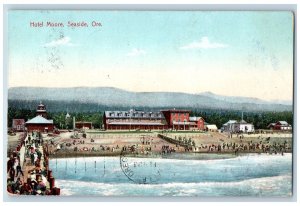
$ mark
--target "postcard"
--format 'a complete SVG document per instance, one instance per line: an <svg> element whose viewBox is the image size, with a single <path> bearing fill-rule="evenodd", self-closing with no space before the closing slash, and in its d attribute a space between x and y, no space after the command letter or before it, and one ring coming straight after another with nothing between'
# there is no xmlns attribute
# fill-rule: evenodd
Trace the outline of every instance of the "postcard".
<svg viewBox="0 0 300 206"><path fill-rule="evenodd" d="M7 183L7 192L11 197L36 195L40 196L123 197L245 197L264 198L293 196L293 94L294 50L294 14L289 11L183 11L79 10L12 10L8 11L7 43L8 47L7 56L8 103L7 114Z"/></svg>

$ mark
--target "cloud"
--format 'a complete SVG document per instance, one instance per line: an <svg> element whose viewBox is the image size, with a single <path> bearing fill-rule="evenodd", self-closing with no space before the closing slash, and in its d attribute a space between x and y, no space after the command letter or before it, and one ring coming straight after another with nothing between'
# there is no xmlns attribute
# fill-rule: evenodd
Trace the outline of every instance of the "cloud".
<svg viewBox="0 0 300 206"><path fill-rule="evenodd" d="M134 48L134 49L131 50L127 55L127 56L131 56L131 57L144 55L147 53L143 50Z"/></svg>
<svg viewBox="0 0 300 206"><path fill-rule="evenodd" d="M57 39L45 44L44 47L52 47L63 46L63 45L67 46L71 46L75 45L70 42L71 41L70 37L62 37L58 39Z"/></svg>
<svg viewBox="0 0 300 206"><path fill-rule="evenodd" d="M209 37L202 37L200 41L198 42L193 42L187 45L181 47L179 48L184 50L193 49L206 49L223 48L228 47L228 45L220 43L214 42L210 42L208 38Z"/></svg>

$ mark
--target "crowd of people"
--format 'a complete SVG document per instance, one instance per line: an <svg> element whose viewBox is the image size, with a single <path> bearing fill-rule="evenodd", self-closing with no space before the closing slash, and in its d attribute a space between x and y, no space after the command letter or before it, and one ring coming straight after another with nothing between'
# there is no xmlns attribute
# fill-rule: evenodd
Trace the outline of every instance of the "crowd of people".
<svg viewBox="0 0 300 206"><path fill-rule="evenodd" d="M56 155L71 154L72 156L72 152L91 152L96 155L96 153L107 155L116 155L123 152L134 154L156 155L157 154L168 154L176 152L192 152L215 153L222 153L222 152L235 154L243 152L244 153L250 152L265 153L283 153L291 151L291 144L287 142L282 142L274 141L274 139L266 138L259 137L252 140L241 135L232 138L220 137L217 139L212 139L211 142L196 143L193 138L179 136L172 138L161 134L157 135L166 142L159 141L158 143L154 142L154 137L142 134L139 138L139 142L135 142L132 144L122 144L98 145L94 143L96 141L92 138L88 139L75 139L61 143L53 143L52 153L59 151L56 147L57 144L61 145L62 153Z"/></svg>
<svg viewBox="0 0 300 206"><path fill-rule="evenodd" d="M24 158L24 165L27 170L27 176L25 176L25 170L24 172L20 162L21 154L19 150L11 155L7 163L7 191L12 194L23 195L53 195L58 194L57 189L59 188L53 188L55 182L49 182L48 179L50 178L54 179L51 172L49 174L48 167L48 157L44 157L40 149L42 145L43 141L42 135L37 132L33 132L30 134L28 134L28 137L22 141L22 145L25 149ZM47 183L49 183L50 187L47 187ZM40 163L43 162L43 165ZM27 136L25 133L25 137Z"/></svg>
<svg viewBox="0 0 300 206"><path fill-rule="evenodd" d="M176 149L175 148L168 145L162 145L161 152L162 150L162 154L168 154L174 152L176 152Z"/></svg>
<svg viewBox="0 0 300 206"><path fill-rule="evenodd" d="M290 150L291 149L289 144L285 141L282 143L278 143L276 142L270 143L270 141L262 141L255 142L251 140L252 141L243 142L241 139L240 143L232 142L224 142L221 144L202 144L198 147L194 147L196 151L209 152L234 152L235 154L239 152L249 152L268 153L272 153L276 154L280 153L282 154Z"/></svg>
<svg viewBox="0 0 300 206"><path fill-rule="evenodd" d="M49 195L51 194L50 190L47 190L46 183L47 185L47 180L41 171L37 174L33 171L30 172L29 177L25 183L19 176L16 181L14 181L10 178L7 179L7 190L9 193L23 195Z"/></svg>
<svg viewBox="0 0 300 206"><path fill-rule="evenodd" d="M20 135L19 143L14 151L11 151L10 154L9 158L7 162L7 191L13 194L16 193L18 193L20 191L20 187L23 183L21 179L21 176L23 180L24 178L24 173L22 169L23 169L21 165L20 151L21 147L25 145L25 140L27 135L28 134L24 133Z"/></svg>

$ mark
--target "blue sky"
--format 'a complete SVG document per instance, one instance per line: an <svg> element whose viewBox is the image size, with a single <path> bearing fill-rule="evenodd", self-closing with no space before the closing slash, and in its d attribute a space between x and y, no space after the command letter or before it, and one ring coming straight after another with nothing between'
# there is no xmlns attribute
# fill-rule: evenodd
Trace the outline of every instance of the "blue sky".
<svg viewBox="0 0 300 206"><path fill-rule="evenodd" d="M247 96L270 100L275 99L292 100L293 76L293 15L289 12L173 12L93 11L9 11L8 43L9 47L9 87L22 86L66 87L79 86L111 86L133 91L175 91L191 93L197 93L208 91L224 95ZM77 22L85 21L89 24L89 28L73 28L67 27L68 21ZM64 23L65 28L47 28L45 25L47 21ZM44 28L30 28L30 22L44 22ZM101 22L102 27L91 27L91 21Z"/></svg>

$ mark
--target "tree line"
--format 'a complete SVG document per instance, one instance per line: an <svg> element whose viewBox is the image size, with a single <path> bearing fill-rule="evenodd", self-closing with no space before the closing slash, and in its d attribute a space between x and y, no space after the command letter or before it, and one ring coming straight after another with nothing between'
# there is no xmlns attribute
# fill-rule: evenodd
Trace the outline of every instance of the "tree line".
<svg viewBox="0 0 300 206"><path fill-rule="evenodd" d="M93 126L96 128L101 128L102 124L103 114L103 112L83 112L81 113L77 112L69 113L70 117L71 118L66 118L66 112L48 112L47 115L47 119L52 119L54 123L54 125L58 128L69 129L73 128L73 118L74 116L76 121L83 121L92 122ZM34 118L36 115L36 110L23 109L19 109L11 107L8 107L8 116L7 114L8 120L8 127L12 127L12 120L15 119L25 119L26 122L30 119Z"/></svg>
<svg viewBox="0 0 300 206"><path fill-rule="evenodd" d="M197 110L191 112L192 117L193 116L200 116L204 118L205 122L213 124L216 124L217 127L220 128L224 125L223 124L230 120L235 120L239 121L243 118L246 122L251 123L254 125L255 129L267 129L267 127L270 123L274 123L278 121L286 121L290 124L292 125L293 123L293 112L291 111L274 112L266 111L255 112L243 111L234 111L212 110Z"/></svg>

